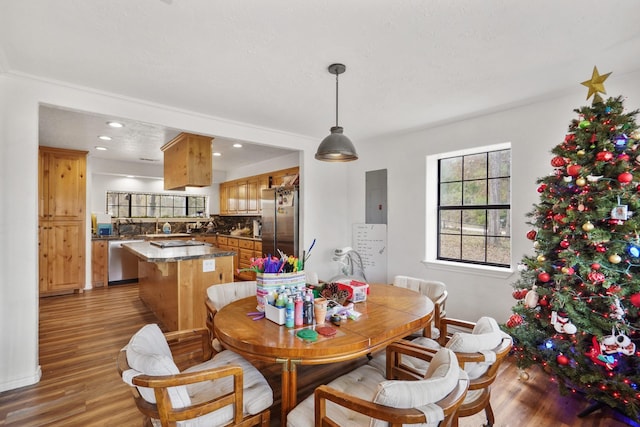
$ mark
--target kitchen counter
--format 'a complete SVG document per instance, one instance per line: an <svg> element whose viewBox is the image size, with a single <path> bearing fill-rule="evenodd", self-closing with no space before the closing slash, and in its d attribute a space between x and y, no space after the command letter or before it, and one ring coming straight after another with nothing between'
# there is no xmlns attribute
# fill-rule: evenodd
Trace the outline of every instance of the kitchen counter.
<svg viewBox="0 0 640 427"><path fill-rule="evenodd" d="M236 252L223 250L206 243L198 246L191 246L169 247L163 248L152 245L149 241L142 242L126 243L121 246L139 257L142 261L151 262L173 262L197 259L201 259L221 257L234 256Z"/></svg>
<svg viewBox="0 0 640 427"><path fill-rule="evenodd" d="M138 257L138 290L140 299L149 307L167 331L206 327L206 316L205 305L206 291L209 286L234 281L234 251L223 250L206 243L198 246L162 247L155 246L149 240L144 242L124 243L123 247ZM171 240L160 240L165 243Z"/></svg>

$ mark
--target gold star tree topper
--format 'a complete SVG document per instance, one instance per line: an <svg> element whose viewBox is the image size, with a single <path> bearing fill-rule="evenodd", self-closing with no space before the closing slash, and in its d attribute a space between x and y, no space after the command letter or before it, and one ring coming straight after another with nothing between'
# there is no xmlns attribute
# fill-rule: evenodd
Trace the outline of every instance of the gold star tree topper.
<svg viewBox="0 0 640 427"><path fill-rule="evenodd" d="M581 84L589 88L587 100L593 95L594 95L593 103L599 102L603 101L598 93L606 94L604 86L604 82L609 76L612 73L610 72L601 76L598 71L596 66L594 66L591 79L583 82Z"/></svg>

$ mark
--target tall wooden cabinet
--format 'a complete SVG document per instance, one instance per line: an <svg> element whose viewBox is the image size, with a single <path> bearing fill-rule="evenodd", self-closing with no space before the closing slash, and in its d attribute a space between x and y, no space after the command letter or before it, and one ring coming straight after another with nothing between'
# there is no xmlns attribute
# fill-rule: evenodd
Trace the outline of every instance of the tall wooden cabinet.
<svg viewBox="0 0 640 427"><path fill-rule="evenodd" d="M69 292L76 290L81 291L84 287L85 280L86 184L86 152L45 147L40 147L39 152L39 288L41 296Z"/></svg>

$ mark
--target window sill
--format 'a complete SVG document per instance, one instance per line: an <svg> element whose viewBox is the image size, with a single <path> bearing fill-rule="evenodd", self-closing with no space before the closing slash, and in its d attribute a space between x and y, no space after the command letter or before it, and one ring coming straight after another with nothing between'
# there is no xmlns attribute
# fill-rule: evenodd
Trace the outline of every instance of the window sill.
<svg viewBox="0 0 640 427"><path fill-rule="evenodd" d="M427 268L442 271L450 271L496 278L505 279L517 272L512 268L504 268L480 265L459 263L447 261L431 260L423 260L422 262Z"/></svg>

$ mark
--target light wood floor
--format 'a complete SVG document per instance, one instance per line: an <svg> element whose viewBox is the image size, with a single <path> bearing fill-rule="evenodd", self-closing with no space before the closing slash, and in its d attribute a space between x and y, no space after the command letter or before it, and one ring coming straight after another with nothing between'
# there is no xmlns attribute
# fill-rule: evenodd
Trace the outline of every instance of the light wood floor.
<svg viewBox="0 0 640 427"><path fill-rule="evenodd" d="M40 362L43 374L38 384L0 393L0 425L15 426L141 426L141 419L127 386L122 383L115 368L115 355L143 324L156 322L154 315L137 299L137 285L126 285L90 291L80 294L40 299ZM616 420L610 411L598 411L586 418L577 418L576 414L588 405L578 396L560 397L555 386L541 370L530 370L530 381L522 382L517 379L517 370L510 360L502 369L492 393L492 404L497 418L496 427L580 426L597 427L619 427L627 424ZM481 426L485 421L483 414L461 420L460 427ZM274 417L279 411L272 411Z"/></svg>

